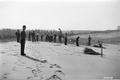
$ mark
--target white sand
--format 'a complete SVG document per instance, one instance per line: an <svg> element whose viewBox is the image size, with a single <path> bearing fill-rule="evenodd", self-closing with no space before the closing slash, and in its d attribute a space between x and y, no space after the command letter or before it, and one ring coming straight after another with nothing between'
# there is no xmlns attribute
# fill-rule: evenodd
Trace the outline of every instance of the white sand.
<svg viewBox="0 0 120 80"><path fill-rule="evenodd" d="M99 55L88 55L83 53L83 51L86 46L83 46L77 47L74 45L70 45L66 46L62 44L57 43L39 42L31 43L33 42L27 42L26 44L26 48L25 50L26 54L37 59L41 60L45 60L49 61L47 63L43 63L35 61L32 60L25 57L20 56L20 44L19 44L15 42L10 42L6 43L0 43L0 80L45 80L54 74L55 74L61 78L63 80L84 80L89 79L87 80L100 79L107 79L107 80L111 78L117 79L119 78L120 80L120 47L119 45L115 45L105 44L105 47L108 49L104 49L104 56L102 57ZM93 49L99 52L100 52L100 49L91 47ZM62 72L55 72L59 70Z"/></svg>

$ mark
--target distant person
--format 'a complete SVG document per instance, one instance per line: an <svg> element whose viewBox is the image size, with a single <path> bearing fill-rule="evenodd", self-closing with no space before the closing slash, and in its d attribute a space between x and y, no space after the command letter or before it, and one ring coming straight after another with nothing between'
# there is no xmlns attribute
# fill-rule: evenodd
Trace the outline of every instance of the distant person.
<svg viewBox="0 0 120 80"><path fill-rule="evenodd" d="M30 41L32 41L32 32L30 30Z"/></svg>
<svg viewBox="0 0 120 80"><path fill-rule="evenodd" d="M53 35L51 35L51 40L53 43Z"/></svg>
<svg viewBox="0 0 120 80"><path fill-rule="evenodd" d="M62 42L62 30L59 28L58 27L59 32L58 36L59 34L58 39L61 44Z"/></svg>
<svg viewBox="0 0 120 80"><path fill-rule="evenodd" d="M27 55L24 53L25 45L26 34L25 29L26 31L26 25L23 25L23 31L21 33L21 42L20 40L21 46L21 55L23 56Z"/></svg>
<svg viewBox="0 0 120 80"><path fill-rule="evenodd" d="M28 41L31 41L31 32L29 31L28 37Z"/></svg>
<svg viewBox="0 0 120 80"><path fill-rule="evenodd" d="M59 35L58 39L59 37L59 42L62 43L62 35Z"/></svg>
<svg viewBox="0 0 120 80"><path fill-rule="evenodd" d="M50 42L53 42L53 35L50 35Z"/></svg>
<svg viewBox="0 0 120 80"><path fill-rule="evenodd" d="M36 41L39 41L39 35L40 34L36 33Z"/></svg>
<svg viewBox="0 0 120 80"><path fill-rule="evenodd" d="M43 41L43 35L41 35L41 41Z"/></svg>
<svg viewBox="0 0 120 80"><path fill-rule="evenodd" d="M55 34L54 33L53 41L56 42L56 39L57 35Z"/></svg>
<svg viewBox="0 0 120 80"><path fill-rule="evenodd" d="M30 41L30 32L28 32L28 41Z"/></svg>
<svg viewBox="0 0 120 80"><path fill-rule="evenodd" d="M88 41L88 46L91 46L91 36L89 34Z"/></svg>
<svg viewBox="0 0 120 80"><path fill-rule="evenodd" d="M49 35L49 42L52 42L52 35Z"/></svg>
<svg viewBox="0 0 120 80"><path fill-rule="evenodd" d="M17 42L19 43L20 41L20 31L18 29L16 33Z"/></svg>
<svg viewBox="0 0 120 80"><path fill-rule="evenodd" d="M52 42L52 37L53 36L49 35L49 42Z"/></svg>
<svg viewBox="0 0 120 80"><path fill-rule="evenodd" d="M64 44L67 45L67 34L65 34L64 40Z"/></svg>
<svg viewBox="0 0 120 80"><path fill-rule="evenodd" d="M80 39L79 35L76 39L76 46L79 46L79 37Z"/></svg>
<svg viewBox="0 0 120 80"><path fill-rule="evenodd" d="M45 40L48 41L48 36L47 34Z"/></svg>
<svg viewBox="0 0 120 80"><path fill-rule="evenodd" d="M33 31L32 34L32 42L36 41L35 40L35 31Z"/></svg>

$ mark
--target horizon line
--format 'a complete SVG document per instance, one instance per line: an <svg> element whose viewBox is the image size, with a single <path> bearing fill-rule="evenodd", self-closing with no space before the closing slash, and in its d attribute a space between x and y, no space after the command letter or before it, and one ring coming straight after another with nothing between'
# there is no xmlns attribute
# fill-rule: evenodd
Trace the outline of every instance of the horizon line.
<svg viewBox="0 0 120 80"><path fill-rule="evenodd" d="M62 29L62 31L104 31L115 30L119 30L117 28L115 29L111 29L99 30L91 30L87 29L89 30L83 29L74 29L70 30ZM26 29L26 31L29 30L44 30L53 31L51 30L56 31L60 31L58 30L59 28L55 29ZM22 30L22 28L20 29L8 28L0 28L0 30L6 29L17 30Z"/></svg>

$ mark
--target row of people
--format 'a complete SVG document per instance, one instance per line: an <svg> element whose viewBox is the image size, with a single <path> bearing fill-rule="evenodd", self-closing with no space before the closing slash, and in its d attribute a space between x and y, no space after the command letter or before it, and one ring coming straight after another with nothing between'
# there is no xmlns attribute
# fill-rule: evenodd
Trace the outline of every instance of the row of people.
<svg viewBox="0 0 120 80"><path fill-rule="evenodd" d="M25 47L26 31L25 33L26 27L26 25L23 25L23 29L21 33L18 29L16 33L17 41L18 42L21 44L21 55L25 55L24 51ZM48 34L46 35L45 36L45 41L54 42L58 41L57 40L57 38L58 36L58 40L61 44L62 40L63 37L64 40L64 44L67 45L68 43L68 37L66 33L64 36L62 35L62 31L60 35L53 34L53 35ZM28 36L28 40L33 42L38 41L39 41L39 34L37 33L34 32L36 31L31 31L33 32L29 32ZM92 45L91 44L91 37L89 34L88 41L88 46ZM78 36L75 41L76 41L76 46L79 46L79 38L81 37ZM43 39L44 35L41 35L41 41L43 41Z"/></svg>

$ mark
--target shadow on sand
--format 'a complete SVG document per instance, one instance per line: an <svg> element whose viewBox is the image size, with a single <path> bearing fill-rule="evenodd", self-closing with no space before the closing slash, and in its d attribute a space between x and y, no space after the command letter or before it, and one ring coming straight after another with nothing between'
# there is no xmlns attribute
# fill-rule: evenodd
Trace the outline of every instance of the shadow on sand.
<svg viewBox="0 0 120 80"><path fill-rule="evenodd" d="M47 60L41 60L31 57L27 55L25 56L23 56L34 61L40 62L43 63L47 63Z"/></svg>

